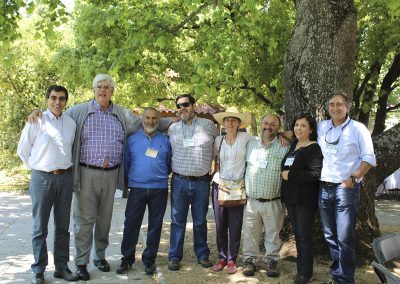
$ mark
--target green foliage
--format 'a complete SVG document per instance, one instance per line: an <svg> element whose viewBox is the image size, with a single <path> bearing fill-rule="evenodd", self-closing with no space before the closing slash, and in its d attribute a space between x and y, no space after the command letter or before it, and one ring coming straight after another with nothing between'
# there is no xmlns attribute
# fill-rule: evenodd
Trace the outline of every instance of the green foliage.
<svg viewBox="0 0 400 284"><path fill-rule="evenodd" d="M356 69L354 75L356 84L355 88L359 88L361 83L370 71L371 66L378 64L382 66L381 70L377 77L370 78L369 82L376 80L378 88L374 93L378 94L379 87L391 64L395 55L400 52L400 17L395 14L397 1L363 0L358 0L356 3L358 11L358 36L357 34L358 49L356 65ZM400 97L399 89L394 87L389 99L389 103L399 101ZM366 103L359 107L365 111L370 111L375 109L371 103ZM397 79L397 86L400 81ZM372 101L376 102L377 98Z"/></svg>
<svg viewBox="0 0 400 284"><path fill-rule="evenodd" d="M92 78L96 73L105 72L111 73L118 81L118 88L115 97L115 101L134 106L155 105L158 98L165 99L172 98L182 92L193 92L200 102L226 104L239 104L246 108L253 108L256 103L265 111L265 106L256 99L256 92L278 103L267 106L271 108L280 108L282 104L281 96L283 92L281 75L284 51L289 39L294 19L294 8L291 1L223 1L204 3L197 1L76 1L75 20L74 24L75 38L74 46L69 46L58 51L57 62L71 62L62 65L62 79L68 82L89 86ZM270 97L272 88L275 96Z"/></svg>
<svg viewBox="0 0 400 284"><path fill-rule="evenodd" d="M16 40L22 36L18 29L19 22L23 17L27 17L37 10L41 17L37 21L36 26L33 30L37 40L43 35L50 39L55 36L54 28L59 26L67 21L68 17L68 14L63 3L58 0L39 0L35 1L13 0L0 1L0 57L7 56L7 52L11 46L10 45Z"/></svg>

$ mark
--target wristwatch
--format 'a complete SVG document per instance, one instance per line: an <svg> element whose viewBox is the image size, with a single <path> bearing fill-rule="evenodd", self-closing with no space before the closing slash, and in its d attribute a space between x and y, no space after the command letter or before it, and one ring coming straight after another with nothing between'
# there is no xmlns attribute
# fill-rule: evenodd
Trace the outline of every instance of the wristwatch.
<svg viewBox="0 0 400 284"><path fill-rule="evenodd" d="M353 183L358 183L359 182L359 178L355 177L356 176L351 175L351 177L350 177Z"/></svg>

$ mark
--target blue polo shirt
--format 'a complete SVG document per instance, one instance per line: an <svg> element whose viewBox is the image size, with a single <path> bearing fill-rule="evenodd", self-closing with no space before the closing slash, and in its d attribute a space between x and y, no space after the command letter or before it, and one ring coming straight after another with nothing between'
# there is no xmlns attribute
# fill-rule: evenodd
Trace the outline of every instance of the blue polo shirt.
<svg viewBox="0 0 400 284"><path fill-rule="evenodd" d="M151 136L146 135L142 129L140 131L128 137L125 154L125 175L128 180L128 184L129 188L168 188L168 176L171 171L171 146L167 136L157 131L156 133Z"/></svg>

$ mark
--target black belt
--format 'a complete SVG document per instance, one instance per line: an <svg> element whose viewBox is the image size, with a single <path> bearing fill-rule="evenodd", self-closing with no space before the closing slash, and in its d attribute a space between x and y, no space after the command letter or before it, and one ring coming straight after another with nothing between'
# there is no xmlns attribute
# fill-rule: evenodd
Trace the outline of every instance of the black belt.
<svg viewBox="0 0 400 284"><path fill-rule="evenodd" d="M113 170L118 168L120 165L120 164L110 167L105 167L107 168L95 166L86 164L84 163L80 163L80 166L92 169L107 171Z"/></svg>
<svg viewBox="0 0 400 284"><path fill-rule="evenodd" d="M330 187L337 186L341 184L342 183L334 183L330 182L322 181L322 185L323 184Z"/></svg>
<svg viewBox="0 0 400 284"><path fill-rule="evenodd" d="M280 199L280 197L277 197L269 199L259 198L255 199L260 202L264 202L262 203L266 202L270 202L271 201Z"/></svg>
<svg viewBox="0 0 400 284"><path fill-rule="evenodd" d="M72 172L72 167L65 169L59 169L52 171L45 172L47 173L55 175L59 175L67 173Z"/></svg>
<svg viewBox="0 0 400 284"><path fill-rule="evenodd" d="M196 181L200 180L205 181L210 181L210 175L208 174L201 176L187 176L179 174L175 172L173 172L173 174L179 177L187 180Z"/></svg>

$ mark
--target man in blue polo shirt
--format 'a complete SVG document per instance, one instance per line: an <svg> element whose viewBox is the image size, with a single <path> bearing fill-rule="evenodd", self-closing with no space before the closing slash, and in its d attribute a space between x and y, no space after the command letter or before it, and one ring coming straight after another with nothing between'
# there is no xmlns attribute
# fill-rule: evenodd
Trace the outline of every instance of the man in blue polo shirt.
<svg viewBox="0 0 400 284"><path fill-rule="evenodd" d="M159 246L164 214L166 209L168 194L168 176L171 170L171 146L167 136L157 131L157 128L160 120L159 113L156 109L150 107L144 111L142 121L143 125L143 129L132 135L128 138L125 153L125 174L128 179L128 184L130 191L126 207L123 237L121 248L122 260L116 272L122 274L126 273L135 261L135 251L144 214L146 209L146 204L148 207L148 231L146 243L146 248L142 255L142 261L145 267L146 274L153 274L156 270L155 261Z"/></svg>

